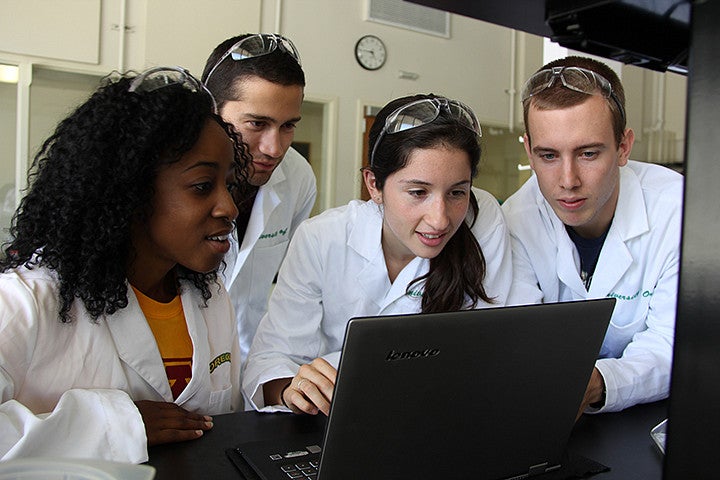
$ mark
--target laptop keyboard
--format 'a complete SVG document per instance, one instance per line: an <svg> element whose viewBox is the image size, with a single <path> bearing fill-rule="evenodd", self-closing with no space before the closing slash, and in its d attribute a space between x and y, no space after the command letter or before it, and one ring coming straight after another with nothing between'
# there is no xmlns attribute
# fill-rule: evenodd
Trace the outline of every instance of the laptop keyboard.
<svg viewBox="0 0 720 480"><path fill-rule="evenodd" d="M318 460L305 461L283 465L280 468L282 472L286 474L288 479L297 479L301 480L306 479L315 479L317 478L319 462Z"/></svg>

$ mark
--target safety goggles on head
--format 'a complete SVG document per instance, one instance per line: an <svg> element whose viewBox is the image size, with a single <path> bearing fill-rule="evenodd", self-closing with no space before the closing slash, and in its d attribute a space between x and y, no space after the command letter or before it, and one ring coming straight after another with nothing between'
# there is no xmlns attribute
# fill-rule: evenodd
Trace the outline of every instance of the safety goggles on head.
<svg viewBox="0 0 720 480"><path fill-rule="evenodd" d="M613 100L617 106L623 120L625 120L625 111L619 100L615 94L609 81L604 77L597 73L587 69L579 67L567 67L559 66L543 70L533 75L525 84L522 90L522 102L535 95L554 85L558 79L562 82L562 86L569 89L586 94L591 95L599 94L606 98Z"/></svg>
<svg viewBox="0 0 720 480"><path fill-rule="evenodd" d="M448 112L452 118L458 121L458 123L475 133L478 137L482 136L480 125L473 111L463 103L442 97L435 97L418 100L400 107L394 111L387 117L385 124L374 145L370 157L369 165L373 167L375 153L379 144L385 135L393 134L422 126L433 122L439 117L442 110Z"/></svg>
<svg viewBox="0 0 720 480"><path fill-rule="evenodd" d="M283 36L276 34L252 34L240 40L233 45L222 55L209 72L205 80L206 84L215 70L229 55L233 60L239 61L264 55L271 53L278 49L288 54L301 66L300 56L292 41Z"/></svg>
<svg viewBox="0 0 720 480"><path fill-rule="evenodd" d="M190 74L187 70L181 67L155 67L147 70L135 77L132 81L128 89L129 92L151 92L172 85L179 85L193 92L200 92L208 95L212 102L213 112L217 114L217 105L213 96L203 83Z"/></svg>

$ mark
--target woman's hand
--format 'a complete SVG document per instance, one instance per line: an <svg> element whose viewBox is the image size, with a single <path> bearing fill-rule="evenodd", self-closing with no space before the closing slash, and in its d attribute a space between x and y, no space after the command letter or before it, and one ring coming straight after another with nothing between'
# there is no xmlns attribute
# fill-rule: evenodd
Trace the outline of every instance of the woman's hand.
<svg viewBox="0 0 720 480"><path fill-rule="evenodd" d="M310 363L301 366L296 376L291 379L281 379L270 381L263 386L266 399L275 399L276 404L282 403L296 413L304 413L315 415L319 412L329 415L330 403L333 394L337 371L332 365L322 358L317 358Z"/></svg>
<svg viewBox="0 0 720 480"><path fill-rule="evenodd" d="M138 401L134 403L140 412L145 426L148 446L166 443L179 442L195 439L201 437L205 431L213 428L212 417L196 414L188 411L173 403L149 401Z"/></svg>

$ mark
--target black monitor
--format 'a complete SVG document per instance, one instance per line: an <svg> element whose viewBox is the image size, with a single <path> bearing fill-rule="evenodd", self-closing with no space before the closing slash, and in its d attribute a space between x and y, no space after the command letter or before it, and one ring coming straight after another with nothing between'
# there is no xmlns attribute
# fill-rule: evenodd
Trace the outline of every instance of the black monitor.
<svg viewBox="0 0 720 480"><path fill-rule="evenodd" d="M614 1L582 0L546 0L545 20L553 33L551 39L564 47L589 53L618 61L659 71L667 70L687 74L690 31L690 15L691 7L689 3L675 0L619 0Z"/></svg>
<svg viewBox="0 0 720 480"><path fill-rule="evenodd" d="M478 19L541 36L547 37L564 47L659 71L669 70L683 74L687 72L690 30L690 2L682 0L548 0L544 2L540 0L412 0L412 2Z"/></svg>

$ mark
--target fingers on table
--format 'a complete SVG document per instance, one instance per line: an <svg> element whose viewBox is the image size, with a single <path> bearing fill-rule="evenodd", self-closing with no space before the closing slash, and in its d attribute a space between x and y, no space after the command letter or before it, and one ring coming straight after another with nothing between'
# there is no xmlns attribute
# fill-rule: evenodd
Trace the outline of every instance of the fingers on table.
<svg viewBox="0 0 720 480"><path fill-rule="evenodd" d="M213 425L211 417L190 412L173 403L167 402L140 401L136 403L144 422L149 445L184 441L194 439L203 435L203 431L211 429Z"/></svg>

